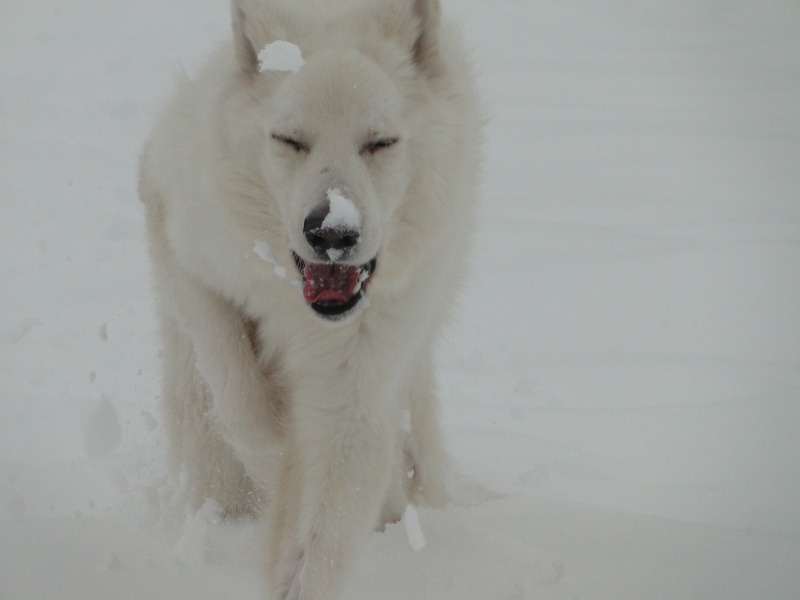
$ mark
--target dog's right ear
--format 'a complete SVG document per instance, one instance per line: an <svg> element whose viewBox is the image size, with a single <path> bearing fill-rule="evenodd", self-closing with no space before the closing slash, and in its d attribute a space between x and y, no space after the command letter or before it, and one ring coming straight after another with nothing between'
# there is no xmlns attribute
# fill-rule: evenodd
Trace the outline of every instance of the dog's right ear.
<svg viewBox="0 0 800 600"><path fill-rule="evenodd" d="M247 0L231 0L231 13L235 55L242 71L249 76L255 76L258 72L258 52L253 42L253 33L249 25L250 21L249 16L249 8Z"/></svg>
<svg viewBox="0 0 800 600"><path fill-rule="evenodd" d="M386 36L398 39L409 51L415 64L425 73L429 76L437 76L443 72L443 64L439 50L439 44L441 25L441 13L440 0L386 0L378 5L382 11L383 31Z"/></svg>

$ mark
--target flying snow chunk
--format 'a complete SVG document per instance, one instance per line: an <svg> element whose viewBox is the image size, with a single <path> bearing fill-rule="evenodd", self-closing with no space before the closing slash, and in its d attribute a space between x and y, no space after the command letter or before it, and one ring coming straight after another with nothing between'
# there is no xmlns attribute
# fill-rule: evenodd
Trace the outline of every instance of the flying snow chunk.
<svg viewBox="0 0 800 600"><path fill-rule="evenodd" d="M277 259L268 243L261 240L255 240L252 251L264 261L274 265L274 271L277 276L282 279L286 279L288 277L288 273L285 267L279 265Z"/></svg>
<svg viewBox="0 0 800 600"><path fill-rule="evenodd" d="M277 262L276 258L271 249L268 243L262 240L256 240L252 249L254 253L260 257L264 261L273 264Z"/></svg>
<svg viewBox="0 0 800 600"><path fill-rule="evenodd" d="M350 199L345 196L338 188L328 188L327 195L330 211L322 223L322 228L333 229L341 229L360 230L362 223L361 214Z"/></svg>
<svg viewBox="0 0 800 600"><path fill-rule="evenodd" d="M414 551L420 551L425 547L426 543L419 520L418 512L415 507L409 504L406 509L402 519L405 527L409 542Z"/></svg>
<svg viewBox="0 0 800 600"><path fill-rule="evenodd" d="M270 71L287 72L296 73L305 64L299 47L287 41L275 41L265 46L258 55L260 72Z"/></svg>

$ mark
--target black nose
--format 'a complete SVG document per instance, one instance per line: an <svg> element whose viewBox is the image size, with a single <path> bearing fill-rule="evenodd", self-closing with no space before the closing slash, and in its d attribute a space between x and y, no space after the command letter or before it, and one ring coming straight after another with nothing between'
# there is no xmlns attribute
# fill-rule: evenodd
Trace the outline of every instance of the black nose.
<svg viewBox="0 0 800 600"><path fill-rule="evenodd" d="M330 256L329 251L338 251L343 254L357 245L360 235L360 230L345 226L326 226L325 221L331 211L327 202L314 209L304 220L303 233L309 245L314 249L317 254Z"/></svg>

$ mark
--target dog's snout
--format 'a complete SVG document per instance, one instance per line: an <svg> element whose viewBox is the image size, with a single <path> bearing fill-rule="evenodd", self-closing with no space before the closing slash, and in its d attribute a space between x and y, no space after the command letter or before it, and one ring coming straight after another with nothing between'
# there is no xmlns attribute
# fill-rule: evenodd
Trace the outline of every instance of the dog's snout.
<svg viewBox="0 0 800 600"><path fill-rule="evenodd" d="M360 230L349 223L342 223L330 218L330 207L327 202L318 206L308 214L304 221L303 228L303 233L308 243L317 254L330 256L332 252L345 253L357 245L360 237Z"/></svg>

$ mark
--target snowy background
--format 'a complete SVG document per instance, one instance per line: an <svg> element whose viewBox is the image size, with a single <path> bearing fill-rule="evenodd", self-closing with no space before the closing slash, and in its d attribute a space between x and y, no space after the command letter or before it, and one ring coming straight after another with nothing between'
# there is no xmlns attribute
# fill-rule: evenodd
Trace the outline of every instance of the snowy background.
<svg viewBox="0 0 800 600"><path fill-rule="evenodd" d="M470 288L440 358L447 440L460 470L454 507L420 512L417 520L375 535L347 600L566 600L796 600L800 595L800 5L794 0L458 0L444 5L463 22L476 52L490 114L482 226ZM142 209L135 193L136 158L158 104L170 91L170 76L184 64L191 73L229 28L226 0L18 1L0 4L0 562L0 598L6 600L259 599L254 527L215 523L211 510L183 522L162 517L162 437L157 406L159 369Z"/></svg>

